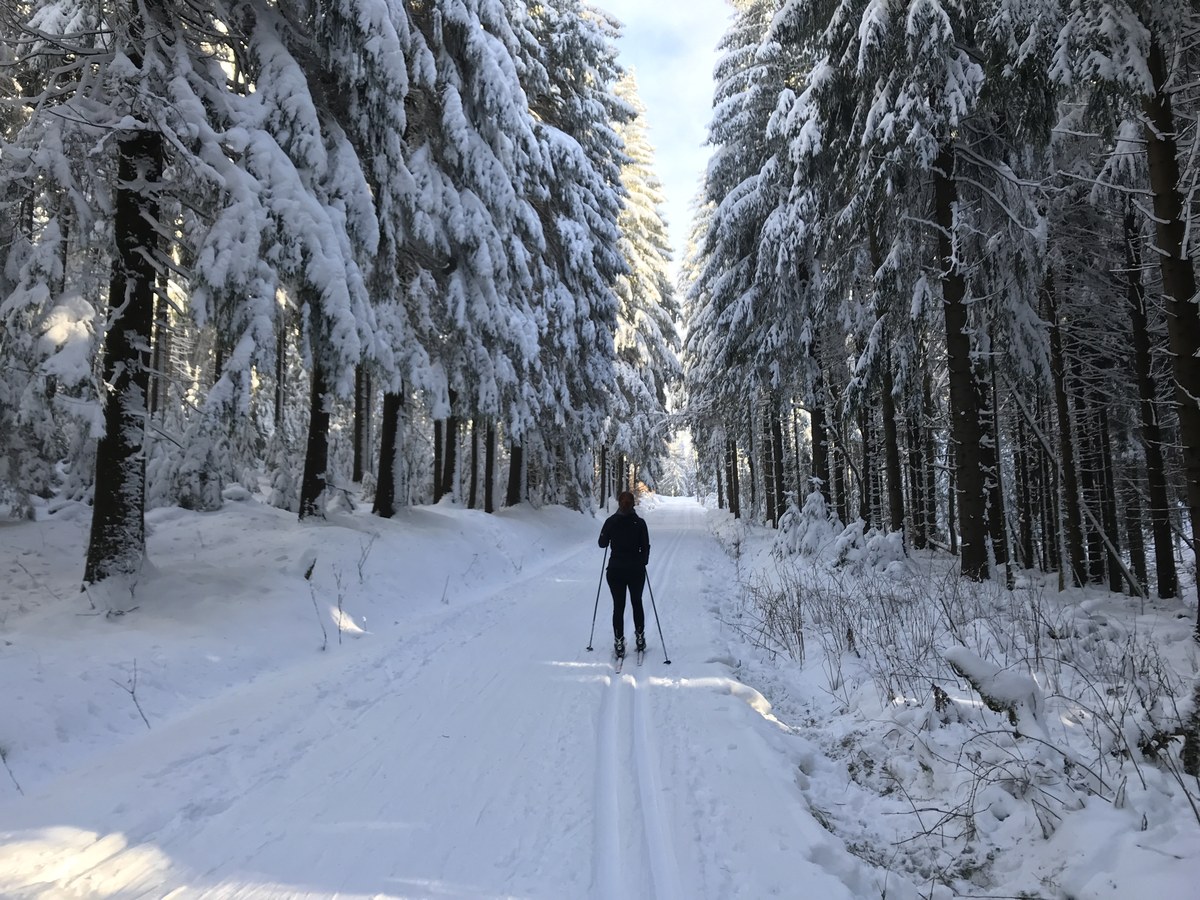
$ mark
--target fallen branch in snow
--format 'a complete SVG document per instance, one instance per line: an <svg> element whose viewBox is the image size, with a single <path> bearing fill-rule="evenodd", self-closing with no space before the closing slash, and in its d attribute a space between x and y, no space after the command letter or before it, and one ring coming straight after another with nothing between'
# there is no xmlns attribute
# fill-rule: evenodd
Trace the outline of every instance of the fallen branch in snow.
<svg viewBox="0 0 1200 900"><path fill-rule="evenodd" d="M17 781L13 772L7 761L7 748L0 744L0 760L3 764L19 794L24 795L23 789Z"/></svg>
<svg viewBox="0 0 1200 900"><path fill-rule="evenodd" d="M123 685L115 679L110 679L120 688L130 694L132 701L148 729L151 727L149 722L141 706L136 693L137 685L137 668L136 657L133 661L132 675L127 683Z"/></svg>
<svg viewBox="0 0 1200 900"><path fill-rule="evenodd" d="M322 631L323 639L321 651L326 651L328 644L328 635L321 616L319 606L311 579L316 562L315 557L304 573L304 578L309 584L311 597L319 626Z"/></svg>

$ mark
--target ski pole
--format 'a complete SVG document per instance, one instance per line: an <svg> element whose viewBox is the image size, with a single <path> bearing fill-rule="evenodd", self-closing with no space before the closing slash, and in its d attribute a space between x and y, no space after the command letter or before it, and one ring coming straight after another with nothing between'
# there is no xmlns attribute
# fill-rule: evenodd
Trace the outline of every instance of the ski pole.
<svg viewBox="0 0 1200 900"><path fill-rule="evenodd" d="M608 548L606 546L602 562L600 580L598 585L591 629L589 636L589 642L586 649L589 651L593 650L594 627L598 610L598 603L601 589L603 582L605 564L607 557Z"/></svg>
<svg viewBox="0 0 1200 900"><path fill-rule="evenodd" d="M646 581L649 591L656 622L664 652L664 663L668 665L671 663L665 644L662 631L661 624L657 611L652 588L650 581L648 572L647 571Z"/></svg>

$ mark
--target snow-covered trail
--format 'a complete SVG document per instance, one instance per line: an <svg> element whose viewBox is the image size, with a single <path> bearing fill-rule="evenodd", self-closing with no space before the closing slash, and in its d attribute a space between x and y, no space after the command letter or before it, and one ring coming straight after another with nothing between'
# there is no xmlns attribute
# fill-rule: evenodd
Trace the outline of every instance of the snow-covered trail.
<svg viewBox="0 0 1200 900"><path fill-rule="evenodd" d="M733 568L705 527L703 509L688 501L665 501L648 516L653 547L649 574L673 665L667 667L647 592L649 651L641 668L630 658L620 676L611 667L610 600L602 590L593 653L585 648L603 555L592 543L508 577L489 594L418 619L402 634L346 654L325 654L233 690L56 780L0 811L0 895L7 897L203 897L656 898L860 897L875 894L861 869L808 813L795 783L804 762L757 693L731 679L714 598L728 590Z"/></svg>

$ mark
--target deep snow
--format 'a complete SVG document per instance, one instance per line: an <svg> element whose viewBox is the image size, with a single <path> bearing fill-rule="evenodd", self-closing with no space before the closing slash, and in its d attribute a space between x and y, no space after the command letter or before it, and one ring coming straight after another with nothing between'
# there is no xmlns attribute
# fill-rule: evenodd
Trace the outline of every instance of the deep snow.
<svg viewBox="0 0 1200 900"><path fill-rule="evenodd" d="M837 713L804 669L763 656L732 626L742 602L737 566L714 535L729 522L689 499L649 498L640 506L652 534L650 582L672 664L667 666L647 593L650 647L642 666L613 671L607 590L600 592L593 653L586 650L604 554L595 544L601 520L559 508L515 508L490 516L442 503L382 521L362 511L310 525L236 492L217 514L158 509L148 516L151 565L138 585L78 594L89 511L71 504L35 522L0 524L0 696L0 897L675 898L906 898L929 895L929 888L867 863L820 823L857 815L890 852L904 852L902 825L856 784L822 738L871 727L847 710ZM1172 818L1174 840L1131 851L1129 812L1100 809L1094 826L1063 831L1056 846L1026 834L1029 871L1075 852L1097 878L1044 896L1133 897L1138 884L1153 885L1155 900L1189 897L1200 876L1200 826Z"/></svg>

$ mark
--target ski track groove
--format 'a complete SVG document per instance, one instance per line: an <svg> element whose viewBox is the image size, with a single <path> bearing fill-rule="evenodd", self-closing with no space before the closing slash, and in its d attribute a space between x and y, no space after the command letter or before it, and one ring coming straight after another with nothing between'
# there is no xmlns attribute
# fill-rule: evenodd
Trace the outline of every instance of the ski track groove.
<svg viewBox="0 0 1200 900"><path fill-rule="evenodd" d="M597 767L595 807L596 811L596 854L594 864L594 883L597 900L614 900L625 895L623 890L619 795L618 747L619 729L619 692L613 677L607 677L601 695L601 704L597 737Z"/></svg>
<svg viewBox="0 0 1200 900"><path fill-rule="evenodd" d="M653 735L644 688L640 686L635 678L628 676L628 682L632 696L633 719L632 740L643 828L646 840L649 862L657 900L683 900L679 887L678 867L667 819L659 800L660 795L659 778L660 757Z"/></svg>

